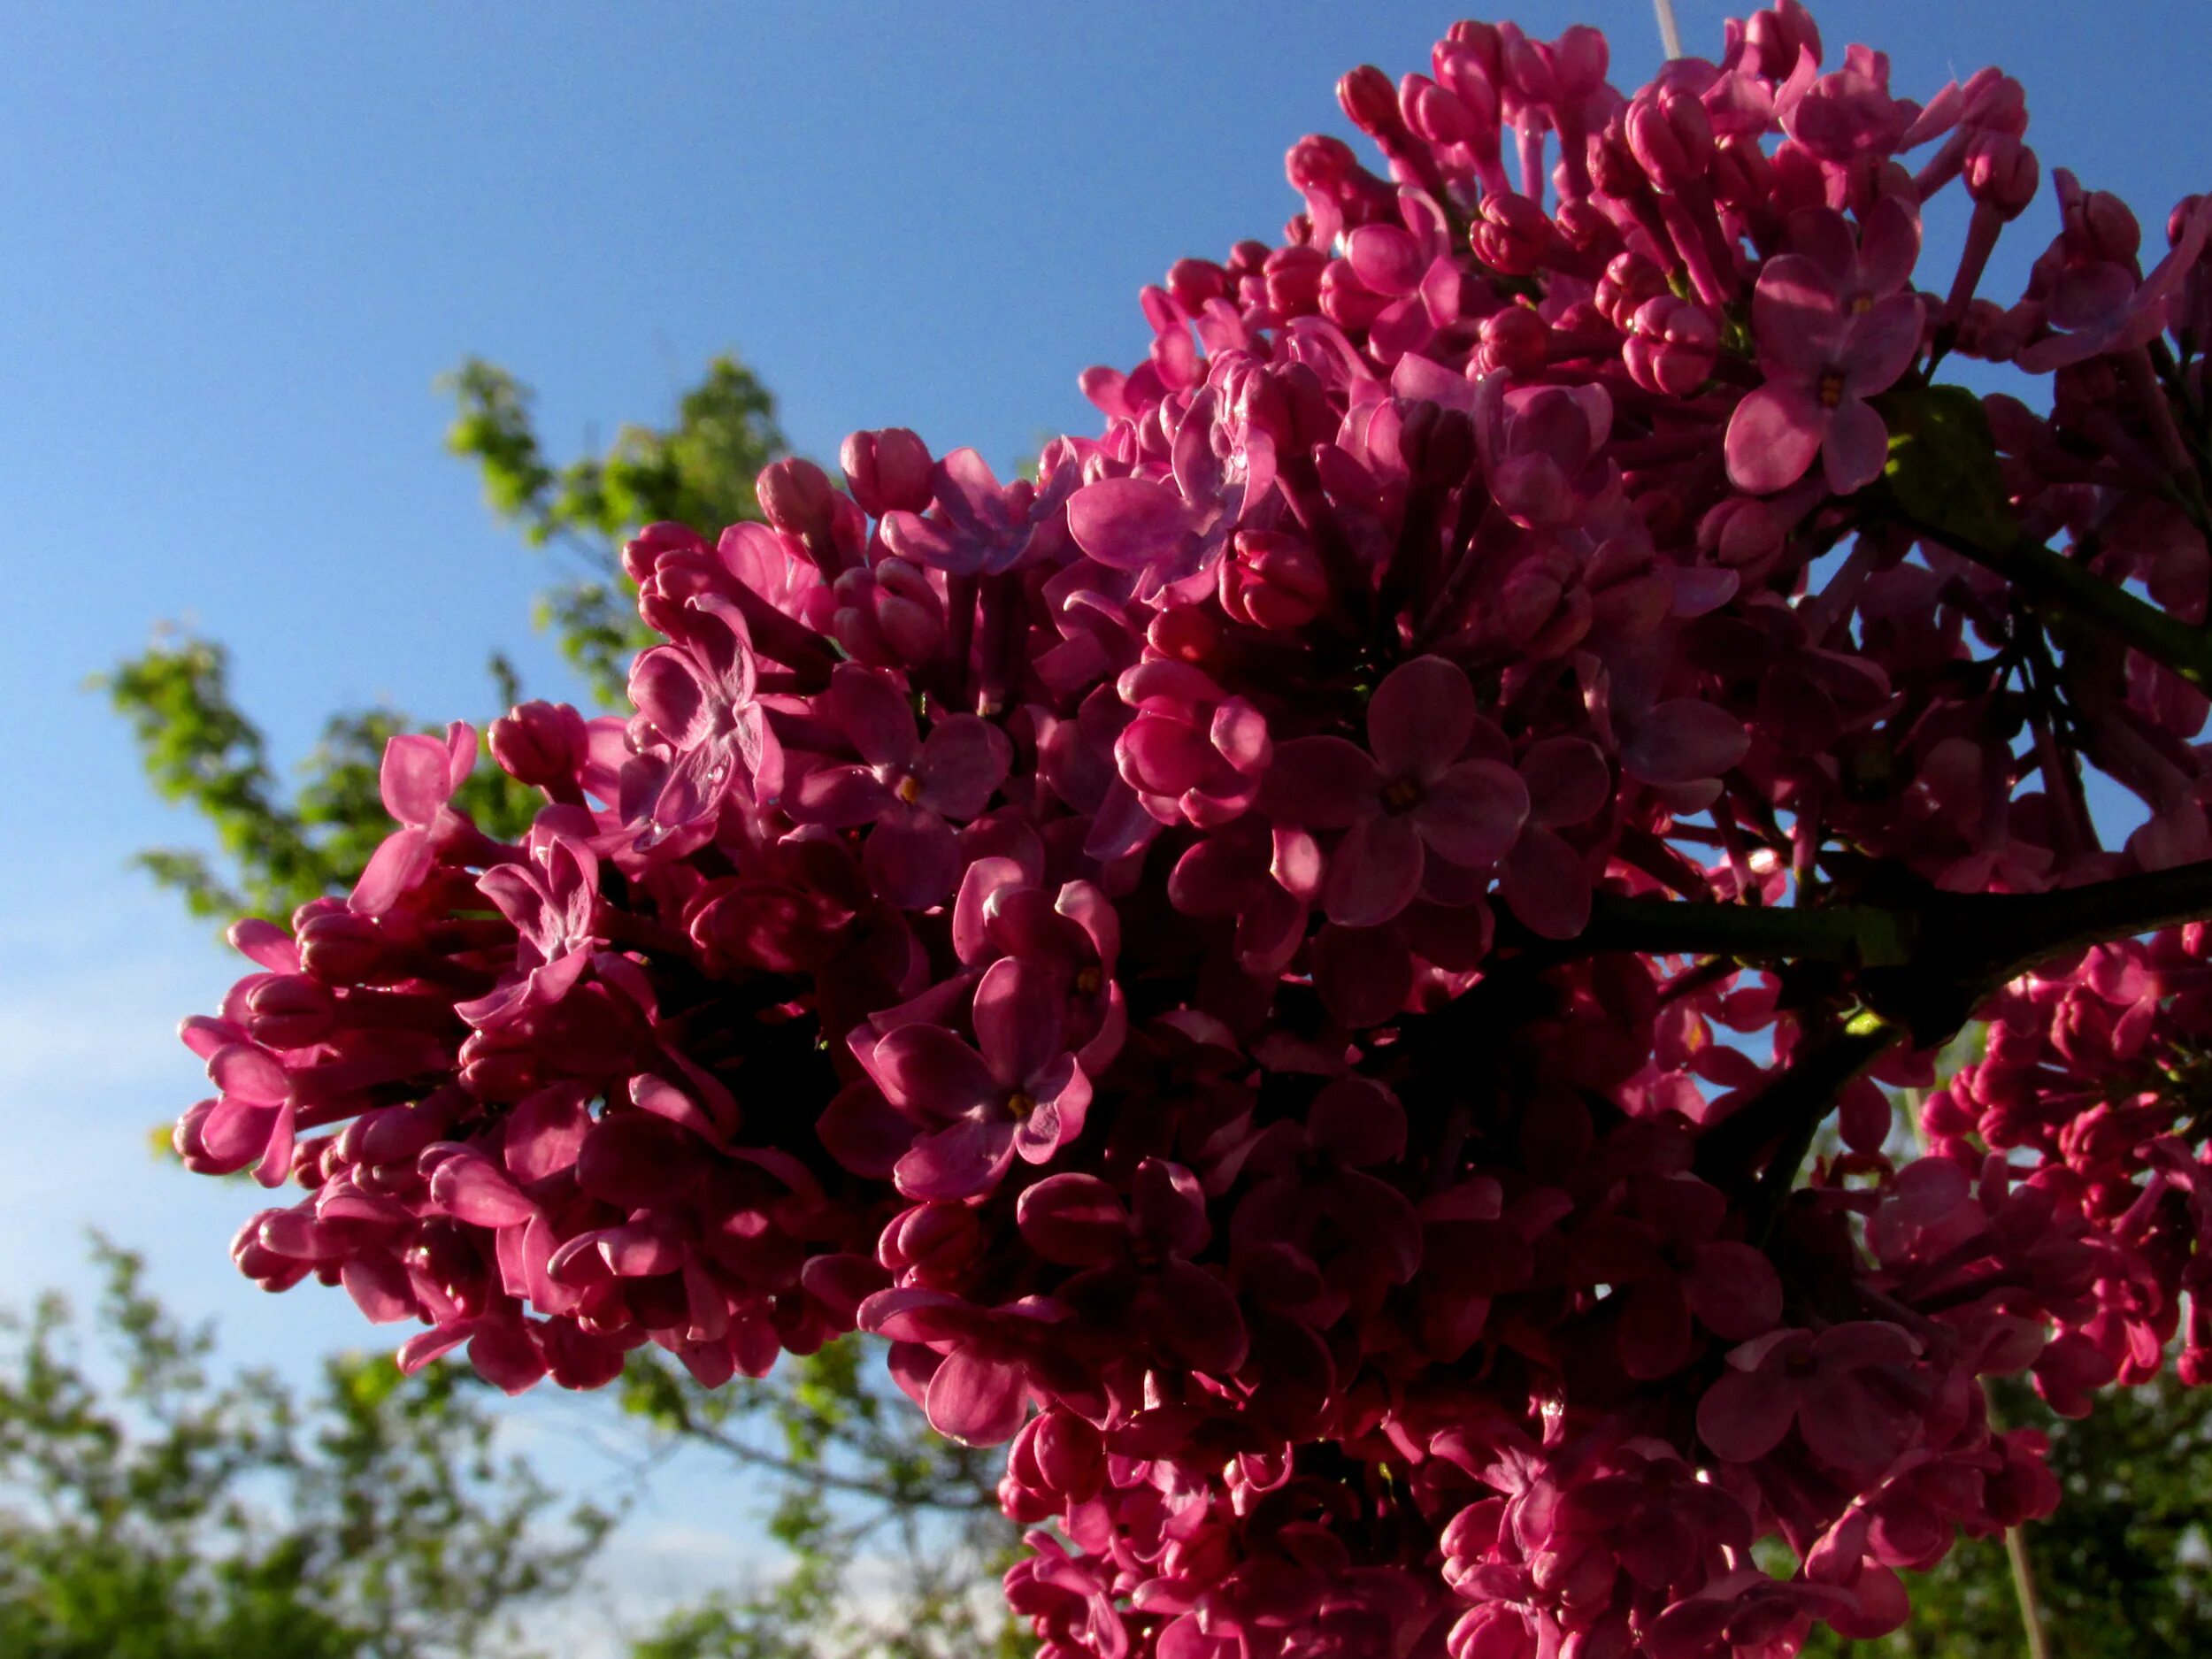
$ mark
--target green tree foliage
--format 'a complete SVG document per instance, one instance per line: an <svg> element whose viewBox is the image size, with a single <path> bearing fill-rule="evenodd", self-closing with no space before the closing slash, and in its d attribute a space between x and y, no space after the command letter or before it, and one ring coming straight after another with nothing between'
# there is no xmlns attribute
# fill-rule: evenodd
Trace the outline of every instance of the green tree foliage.
<svg viewBox="0 0 2212 1659"><path fill-rule="evenodd" d="M478 1386L446 1367L403 1380L388 1358L327 1360L318 1392L303 1401L264 1371L219 1380L210 1373L211 1333L180 1327L146 1293L138 1256L96 1245L106 1285L89 1333L58 1297L47 1295L27 1314L0 1314L0 1652L16 1659L423 1659L520 1653L514 1620L571 1583L606 1533L611 1517L588 1507L556 1518L550 1492L522 1463L497 1455Z"/></svg>
<svg viewBox="0 0 2212 1659"><path fill-rule="evenodd" d="M789 1551L790 1572L750 1592L719 1594L677 1616L640 1654L769 1659L943 1659L1018 1651L991 1582L1011 1559L1015 1533L995 1508L996 1456L941 1440L886 1383L873 1347L849 1338L807 1359L786 1359L770 1378L707 1394L674 1364L638 1356L606 1409L641 1441L641 1464L690 1448L748 1472L770 1534ZM670 426L623 426L604 454L551 462L532 419L532 393L504 369L472 358L443 380L457 408L448 446L480 470L488 503L528 541L571 561L572 569L540 597L537 617L603 703L621 697L630 655L643 642L618 548L640 525L665 518L712 531L759 515L752 479L786 448L769 392L735 358L720 357L680 399ZM419 724L392 708L337 713L288 786L269 757L263 731L232 697L227 650L218 641L170 634L99 681L132 730L150 779L160 795L191 808L215 834L220 858L167 849L141 854L139 863L199 915L285 917L304 901L348 889L389 826L379 798L377 769L386 739ZM456 802L495 834L519 833L538 801L487 764ZM516 699L511 672L492 659L502 707ZM896 1594L856 1594L855 1585L872 1574L896 1586Z"/></svg>
<svg viewBox="0 0 2212 1659"><path fill-rule="evenodd" d="M760 516L752 482L760 470L787 450L770 392L733 357L712 360L703 380L680 397L675 423L665 429L625 424L606 452L557 465L547 459L531 416L532 392L505 370L472 357L441 383L456 396L459 412L446 438L450 451L478 465L489 505L535 547L558 549L581 567L540 595L535 620L552 633L600 701L612 705L622 697L630 657L649 641L634 614L635 588L619 566L619 543L644 524L665 519L711 531Z"/></svg>
<svg viewBox="0 0 2212 1659"><path fill-rule="evenodd" d="M387 739L417 725L400 710L386 708L342 711L329 717L318 746L298 764L296 783L288 788L269 760L264 733L232 698L227 647L190 634L164 632L142 652L95 681L130 725L148 777L162 798L192 807L215 835L227 870L196 850L161 849L141 852L135 860L159 885L178 894L194 914L227 920L246 914L283 918L308 900L349 888L389 827L379 792L379 766ZM493 834L518 833L529 823L538 798L494 767L483 766L466 783L456 802ZM510 703L515 687L511 671L496 656L491 660L495 686Z"/></svg>

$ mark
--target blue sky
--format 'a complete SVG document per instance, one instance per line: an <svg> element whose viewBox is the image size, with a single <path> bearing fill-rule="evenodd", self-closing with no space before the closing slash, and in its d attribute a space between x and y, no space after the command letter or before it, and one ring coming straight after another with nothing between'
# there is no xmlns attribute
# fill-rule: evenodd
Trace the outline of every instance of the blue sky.
<svg viewBox="0 0 2212 1659"><path fill-rule="evenodd" d="M0 12L0 555L17 626L0 667L8 804L0 808L0 1094L16 1148L0 1172L0 1297L83 1279L76 1234L89 1223L154 1252L157 1285L186 1310L219 1317L239 1357L288 1365L366 1334L335 1294L264 1299L231 1276L224 1245L252 1195L161 1169L143 1151L145 1128L196 1096L196 1069L168 1035L176 1016L211 1004L235 969L124 864L134 848L196 837L147 795L121 731L82 682L174 618L230 642L240 694L289 758L338 704L389 698L428 719L486 713L485 654L504 649L541 695L570 688L526 616L542 568L491 523L471 475L443 454L435 375L477 352L537 387L541 431L564 456L629 419L660 419L712 353L739 351L777 392L795 445L827 459L849 428L907 423L940 449L972 442L1003 470L1049 431L1093 426L1074 376L1093 361L1130 362L1147 341L1134 295L1177 257L1273 231L1293 208L1280 156L1302 132L1345 129L1331 87L1356 62L1418 69L1450 12L1413 4L488 7L88 4L36 8L16 0ZM2134 201L2154 234L2177 194L2212 184L2212 32L2193 4L2032 4L1821 6L1832 64L1852 38L1884 46L1915 96L1993 59L2026 82L2040 155ZM1657 65L1656 31L1644 0L1517 12L1539 35L1581 17L1613 32L1616 84L1632 88ZM1990 289L2008 293L2055 225L2047 195L2010 242ZM1719 6L1678 5L1690 50L1717 50Z"/></svg>

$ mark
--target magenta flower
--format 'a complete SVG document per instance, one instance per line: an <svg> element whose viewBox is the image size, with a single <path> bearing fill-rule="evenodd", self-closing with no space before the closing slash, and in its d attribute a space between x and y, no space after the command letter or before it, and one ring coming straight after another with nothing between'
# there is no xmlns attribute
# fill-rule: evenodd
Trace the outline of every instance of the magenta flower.
<svg viewBox="0 0 2212 1659"><path fill-rule="evenodd" d="M894 1029L873 1047L872 1067L891 1103L938 1120L946 1125L926 1136L899 1160L893 1177L901 1192L917 1199L958 1199L974 1196L995 1187L1017 1153L1026 1162L1042 1164L1080 1133L1092 1087L1075 1056L1064 1049L1065 1001L1056 974L1039 965L1009 956L994 964L977 984L972 1013L979 1051L939 1025L912 1024Z"/></svg>
<svg viewBox="0 0 2212 1659"><path fill-rule="evenodd" d="M2032 373L2047 373L2101 355L2129 351L2146 345L2167 328L2170 308L2202 254L2212 228L2212 204L2200 204L2181 219L2175 244L2154 269L2139 282L2130 266L2108 258L2070 265L2057 279L2047 304L2046 315L2054 333L2022 349L2015 359L2019 367Z"/></svg>
<svg viewBox="0 0 2212 1659"><path fill-rule="evenodd" d="M850 663L833 671L831 686L816 705L846 736L863 758L861 764L814 764L798 772L786 795L785 808L795 820L842 828L872 825L863 849L864 866L878 895L902 908L924 909L948 895L960 878L960 856L952 822L966 822L983 812L1011 765L1012 746L1002 730L975 714L939 717L925 741L907 699L881 674Z"/></svg>
<svg viewBox="0 0 2212 1659"><path fill-rule="evenodd" d="M454 721L442 741L426 735L402 734L388 741L380 772L380 789L386 809L403 827L384 839L357 882L348 905L357 914L375 916L388 910L402 894L420 884L434 864L437 833L459 820L447 803L472 771L477 756L477 737L472 726Z"/></svg>
<svg viewBox="0 0 2212 1659"><path fill-rule="evenodd" d="M1346 831L1332 854L1320 902L1330 919L1346 926L1375 926L1398 915L1418 894L1429 855L1469 870L1490 866L1510 853L1530 813L1529 791L1512 768L1492 760L1462 758L1479 725L1472 690L1461 669L1440 657L1425 657L1396 667L1377 689L1367 709L1369 750L1337 736L1304 737L1278 745L1264 791L1270 815L1314 829Z"/></svg>
<svg viewBox="0 0 2212 1659"><path fill-rule="evenodd" d="M498 865L478 877L478 888L518 929L515 972L490 994L457 1005L455 1011L478 1029L502 1025L561 1001L590 964L598 923L598 859L584 841L549 826L549 813L533 830L529 862ZM590 821L579 810L576 827L589 832Z"/></svg>
<svg viewBox="0 0 2212 1659"><path fill-rule="evenodd" d="M933 518L908 511L887 511L881 518L884 544L899 557L957 576L999 575L1056 556L1066 545L1068 526L1064 510L1079 480L1072 465L1058 468L1040 486L1023 479L1003 487L974 449L956 449L937 463L931 478L939 517Z"/></svg>
<svg viewBox="0 0 2212 1659"><path fill-rule="evenodd" d="M1054 1356L1053 1327L1065 1317L1065 1310L1041 1298L1028 1298L999 1309L978 1308L944 1293L919 1288L895 1288L872 1294L858 1309L858 1328L886 1337L894 1344L893 1377L923 1404L933 1426L949 1437L971 1445L997 1444L1012 1438L1021 1426L1030 1394L1066 1372Z"/></svg>
<svg viewBox="0 0 2212 1659"><path fill-rule="evenodd" d="M711 593L692 599L683 607L679 643L650 649L637 658L629 679L629 695L638 711L632 735L641 749L666 749L666 768L638 832L640 848L650 848L684 831L710 828L728 792L741 784L749 785L757 799L772 800L781 786L782 752L756 698L757 664L747 624L733 603Z"/></svg>
<svg viewBox="0 0 2212 1659"><path fill-rule="evenodd" d="M1910 1377L1920 1346L1901 1326L1863 1320L1835 1325L1817 1333L1785 1328L1747 1343L1728 1355L1728 1368L1701 1399L1697 1415L1699 1435L1716 1454L1732 1463L1754 1463L1779 1446L1793 1424L1814 1455L1857 1479L1873 1477L1910 1445L1920 1417L1913 1400L1922 1390Z"/></svg>
<svg viewBox="0 0 2212 1659"><path fill-rule="evenodd" d="M1137 1168L1131 1207L1098 1177L1075 1172L1051 1175L1023 1193L1016 1211L1022 1238L1045 1260L1082 1270L1054 1293L1110 1343L1156 1348L1164 1358L1194 1371L1223 1377L1237 1371L1247 1356L1247 1334L1235 1297L1218 1278L1188 1260L1203 1250L1212 1237L1202 1193L1192 1171L1164 1160L1147 1157Z"/></svg>
<svg viewBox="0 0 2212 1659"><path fill-rule="evenodd" d="M1727 428L1725 449L1730 480L1745 491L1770 495L1796 482L1819 457L1830 490L1850 495L1879 477L1886 458L1887 428L1866 400L1893 384L1918 355L1922 329L1921 303L1911 292L1883 292L1909 270L1917 242L1916 227L1909 238L1897 226L1899 210L1870 215L1855 259L1847 262L1830 216L1811 215L1804 243L1816 251L1777 256L1763 270L1752 302L1754 328L1766 382L1740 402Z"/></svg>

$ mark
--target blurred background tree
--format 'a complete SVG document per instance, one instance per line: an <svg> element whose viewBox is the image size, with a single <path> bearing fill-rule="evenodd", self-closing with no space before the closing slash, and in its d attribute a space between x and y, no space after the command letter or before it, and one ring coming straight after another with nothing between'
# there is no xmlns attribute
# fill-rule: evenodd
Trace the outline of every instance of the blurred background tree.
<svg viewBox="0 0 2212 1659"><path fill-rule="evenodd" d="M49 1294L27 1313L0 1312L0 1651L17 1659L440 1659L518 1648L517 1619L572 1585L613 1521L589 1505L550 1519L551 1490L523 1461L496 1456L486 1390L457 1368L439 1368L403 1380L388 1357L338 1356L324 1362L319 1388L301 1399L265 1372L219 1380L210 1373L211 1332L180 1328L145 1292L139 1256L95 1244L106 1287L88 1330L60 1299Z"/></svg>

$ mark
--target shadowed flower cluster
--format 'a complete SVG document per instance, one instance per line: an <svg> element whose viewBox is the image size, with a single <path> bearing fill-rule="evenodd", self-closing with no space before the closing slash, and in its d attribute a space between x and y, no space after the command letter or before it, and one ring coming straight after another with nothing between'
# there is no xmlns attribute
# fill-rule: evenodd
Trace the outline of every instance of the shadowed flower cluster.
<svg viewBox="0 0 2212 1659"><path fill-rule="evenodd" d="M1863 46L1832 67L1808 13L1789 0L1623 96L1597 32L1455 25L1422 74L1354 71L1339 95L1384 167L1323 136L1289 151L1301 209L1280 240L1179 262L1143 296L1143 359L1082 377L1102 429L1053 440L1017 482L899 428L848 439L839 482L795 459L763 474L764 525L647 527L624 555L658 643L635 661L628 719L532 703L492 726L492 760L546 798L526 837L495 841L449 803L479 754L469 728L394 741L382 777L396 828L350 895L233 930L255 971L183 1033L213 1085L175 1131L188 1166L296 1188L239 1233L236 1264L260 1285L341 1284L415 1368L456 1348L501 1387L603 1386L649 1343L711 1386L858 1327L887 1339L892 1375L947 1435L1010 1447L1003 1508L1036 1532L1006 1591L1051 1659L1695 1659L1792 1654L1816 1621L1866 1639L1908 1616L1900 1573L2053 1506L2036 1437L1992 1425L1978 1379L2029 1371L2061 1411L2164 1363L2212 1379L2212 1166L2204 1147L2212 1026L2206 621L2210 206L2182 203L2154 257L2124 206L2055 172L2061 230L2010 307L1978 293L1995 239L2039 192L2021 89L1993 70L1912 103ZM1889 1089L1933 1084L1935 1052L1978 1010L1988 1045L1926 1103L1923 1155L1896 1156ZM1923 216L1957 182L1971 214L1956 273L1924 273ZM1935 384L1953 354L2047 376L2039 402ZM2085 763L2142 802L2141 826L2109 849L2085 806Z"/></svg>

